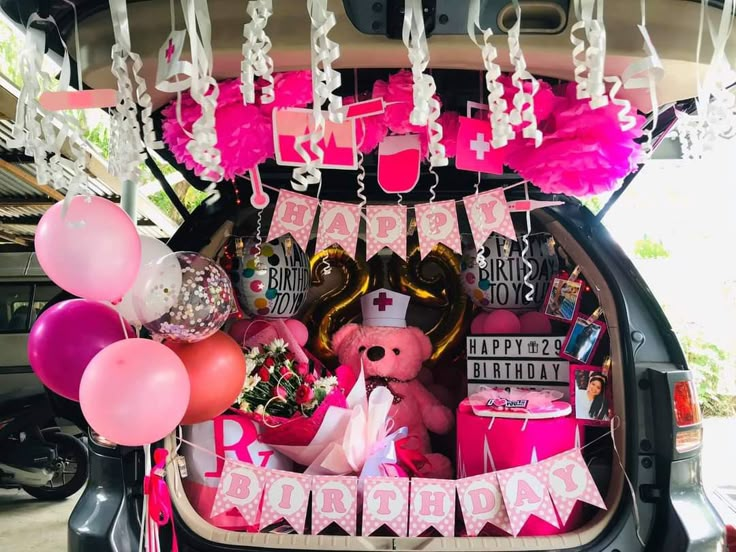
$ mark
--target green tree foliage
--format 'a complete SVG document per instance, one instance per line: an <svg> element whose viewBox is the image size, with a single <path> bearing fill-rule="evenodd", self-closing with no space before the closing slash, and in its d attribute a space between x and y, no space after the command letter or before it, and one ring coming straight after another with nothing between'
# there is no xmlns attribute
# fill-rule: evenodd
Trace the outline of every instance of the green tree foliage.
<svg viewBox="0 0 736 552"><path fill-rule="evenodd" d="M681 341L688 363L689 368L693 371L702 412L704 416L736 416L736 397L718 391L723 388L721 382L722 378L734 373L735 358L731 357L724 351L714 344L707 342L700 338L683 337Z"/></svg>
<svg viewBox="0 0 736 552"><path fill-rule="evenodd" d="M654 240L645 234L643 238L636 241L634 248L634 253L637 258L644 259L655 259L668 258L670 255L669 251L667 250L661 240Z"/></svg>

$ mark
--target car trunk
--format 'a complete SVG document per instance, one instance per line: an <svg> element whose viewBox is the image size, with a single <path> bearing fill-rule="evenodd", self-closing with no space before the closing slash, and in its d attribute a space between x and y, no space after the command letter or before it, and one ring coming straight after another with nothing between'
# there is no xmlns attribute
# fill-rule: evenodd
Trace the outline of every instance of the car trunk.
<svg viewBox="0 0 736 552"><path fill-rule="evenodd" d="M565 534L549 536L506 537L496 536L462 537L424 537L420 538L364 536L274 534L237 532L215 527L206 521L189 502L185 488L186 484L172 462L168 467L167 477L178 519L196 538L218 544L252 548L272 548L306 550L327 549L346 550L364 549L387 550L506 550L510 549L541 550L576 548L591 544L601 537L609 526L627 509L625 497L625 477L611 445L607 427L586 427L583 442L592 444L584 449L584 455L604 499L607 511L586 507L583 512L585 521L581 526ZM624 467L627 459L626 412L627 399L622 374L627 369L619 327L619 317L626 314L618 312L616 302L602 273L585 251L585 247L577 241L558 218L559 214L581 208L570 203L555 214L545 211L534 211L532 219L533 233L546 232L553 236L561 255L562 265L569 270L578 265L595 296L595 303L604 309L610 346L599 354L611 354L612 396L617 421L614 437ZM198 240L210 253L227 242L227 234L246 236L253 234L254 212L249 208L230 215L234 227L226 223L206 239ZM451 457L455 457L454 440L435 440L438 450ZM525 232L524 216L514 217L516 228L520 236ZM172 434L165 443L172 452L176 447L176 437ZM309 297L319 301L318 290ZM518 197L518 189L508 195ZM460 230L468 231L464 221ZM468 310L477 309L468 302ZM265 228L268 223L268 214L264 219ZM466 317L465 332L470 320ZM320 268L313 266L313 274ZM457 377L462 377L463 367Z"/></svg>

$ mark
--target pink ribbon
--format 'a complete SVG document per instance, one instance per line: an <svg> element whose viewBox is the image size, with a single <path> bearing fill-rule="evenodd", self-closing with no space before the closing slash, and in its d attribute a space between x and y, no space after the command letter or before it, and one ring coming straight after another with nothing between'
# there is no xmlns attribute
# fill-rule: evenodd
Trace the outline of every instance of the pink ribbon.
<svg viewBox="0 0 736 552"><path fill-rule="evenodd" d="M174 525L172 504L168 488L164 479L166 460L169 453L166 449L159 448L154 451L154 464L151 474L144 477L144 494L148 496L148 517L152 527L158 532L158 527L162 527L170 523L172 537L171 552L178 552L178 544ZM149 532L148 539L148 551L153 552L160 552L158 545L158 538L154 538L153 534Z"/></svg>

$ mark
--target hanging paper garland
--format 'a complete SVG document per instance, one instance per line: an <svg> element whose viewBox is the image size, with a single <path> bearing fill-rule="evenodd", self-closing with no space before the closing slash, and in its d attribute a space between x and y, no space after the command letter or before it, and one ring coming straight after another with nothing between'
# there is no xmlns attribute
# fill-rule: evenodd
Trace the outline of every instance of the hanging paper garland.
<svg viewBox="0 0 736 552"><path fill-rule="evenodd" d="M252 20L243 27L244 43L242 48L243 58L241 65L241 89L244 103L254 103L256 96L255 78L262 78L266 83L261 89L261 102L265 104L272 102L274 98L273 79L273 60L268 54L271 48L271 41L265 31L266 26L273 10L272 0L252 0L248 2L247 11Z"/></svg>

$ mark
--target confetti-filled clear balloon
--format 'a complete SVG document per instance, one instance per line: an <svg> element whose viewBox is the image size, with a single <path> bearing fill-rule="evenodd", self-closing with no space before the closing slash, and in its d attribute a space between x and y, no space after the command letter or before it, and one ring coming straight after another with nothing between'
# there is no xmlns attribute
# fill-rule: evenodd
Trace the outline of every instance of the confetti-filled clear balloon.
<svg viewBox="0 0 736 552"><path fill-rule="evenodd" d="M141 320L149 319L151 305L159 306L164 302L162 297L167 297L165 302L171 306L165 313L145 323L144 327L156 337L183 342L196 342L210 337L222 327L232 312L235 303L232 285L226 271L211 259L192 252L178 252L173 254L180 268L180 279L169 276L162 278L158 271L152 270L149 278L134 297L134 301L136 312ZM167 267L171 265L171 256L166 256L158 262Z"/></svg>

